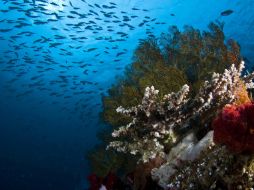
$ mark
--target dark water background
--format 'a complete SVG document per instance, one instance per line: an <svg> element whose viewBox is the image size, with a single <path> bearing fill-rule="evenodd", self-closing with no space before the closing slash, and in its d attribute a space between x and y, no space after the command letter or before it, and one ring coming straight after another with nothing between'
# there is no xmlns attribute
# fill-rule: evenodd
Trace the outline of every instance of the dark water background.
<svg viewBox="0 0 254 190"><path fill-rule="evenodd" d="M169 25L177 25L180 29L186 24L204 30L211 21L219 20L225 22L224 30L227 38L233 38L239 42L247 64L251 65L254 61L253 53L254 49L254 0L248 0L146 0L123 0L119 1L79 0L0 0L0 129L0 190L63 190L84 189L86 185L85 177L89 172L89 165L84 158L85 152L97 143L96 132L105 126L99 120L99 114L102 110L101 101L101 95L107 93L107 89L115 82L115 76L122 75L126 65L130 64L133 51L137 45L139 40L148 37L150 30L156 37L162 32L166 32ZM220 15L224 10L232 10L233 14L225 15ZM76 27L69 24L77 24L81 22L85 22ZM36 24L36 20L46 22L41 24ZM18 34L23 32L32 32L32 34ZM64 39L60 39L54 35L64 36ZM34 18L28 16L28 10L30 15L40 17ZM46 23L47 19L57 20ZM20 22L29 25L19 26ZM62 16L60 20L57 16ZM57 45L53 43L62 43ZM144 20L148 21L143 24Z"/></svg>

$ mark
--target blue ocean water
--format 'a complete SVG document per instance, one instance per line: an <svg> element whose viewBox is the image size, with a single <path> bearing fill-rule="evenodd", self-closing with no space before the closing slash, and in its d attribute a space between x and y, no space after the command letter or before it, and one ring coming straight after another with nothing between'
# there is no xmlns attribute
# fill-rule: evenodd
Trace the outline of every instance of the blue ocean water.
<svg viewBox="0 0 254 190"><path fill-rule="evenodd" d="M0 105L0 190L7 190L46 190L64 190L83 189L87 187L86 177L89 173L89 166L84 154L97 143L96 132L106 126L100 120L99 114L102 110L101 98L115 81L115 77L123 75L125 66L131 63L133 52L140 39L146 38L150 35L159 36L161 32L166 32L170 25L176 25L181 29L186 24L202 30L207 29L207 25L212 21L218 20L225 23L224 30L226 37L235 39L241 46L242 53L248 65L254 63L254 45L253 41L254 33L254 0L202 0L146 0L101 1L97 0L0 0Z"/></svg>

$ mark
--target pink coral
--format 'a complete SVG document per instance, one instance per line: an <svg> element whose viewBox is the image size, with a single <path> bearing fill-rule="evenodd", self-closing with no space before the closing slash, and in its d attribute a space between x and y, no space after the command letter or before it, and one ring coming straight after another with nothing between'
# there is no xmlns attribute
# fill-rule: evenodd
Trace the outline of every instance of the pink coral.
<svg viewBox="0 0 254 190"><path fill-rule="evenodd" d="M213 122L214 136L214 142L220 144L224 144L231 150L237 153L245 152L254 153L254 102L250 102L248 103L242 104L238 106L236 105L227 105Z"/></svg>

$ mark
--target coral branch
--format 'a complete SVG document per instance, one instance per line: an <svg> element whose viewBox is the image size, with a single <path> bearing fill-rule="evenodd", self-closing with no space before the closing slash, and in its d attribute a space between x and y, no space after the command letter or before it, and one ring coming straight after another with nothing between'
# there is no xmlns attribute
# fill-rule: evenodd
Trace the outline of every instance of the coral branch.
<svg viewBox="0 0 254 190"><path fill-rule="evenodd" d="M140 105L127 109L120 107L115 111L132 117L132 121L126 126L121 127L113 132L111 135L119 140L111 142L108 146L108 148L115 148L117 151L141 155L141 160L145 162L158 156L165 157L165 147L167 147L182 139L177 139L176 130L183 129L187 127L192 127L190 122L206 115L213 114L227 104L237 101L237 91L243 84L247 87L253 87L247 84L252 83L253 75L246 76L241 80L241 73L244 67L244 63L243 60L237 69L233 63L229 70L225 69L223 74L214 73L211 80L204 83L196 97L188 100L189 86L185 84L179 92L173 92L164 96L165 97L161 100L158 95L159 91L153 87L147 87L145 90L144 96Z"/></svg>

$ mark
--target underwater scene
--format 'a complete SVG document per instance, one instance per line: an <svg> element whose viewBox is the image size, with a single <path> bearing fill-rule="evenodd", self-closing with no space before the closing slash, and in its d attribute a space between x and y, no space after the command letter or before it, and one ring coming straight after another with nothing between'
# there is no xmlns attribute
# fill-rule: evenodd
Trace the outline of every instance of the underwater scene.
<svg viewBox="0 0 254 190"><path fill-rule="evenodd" d="M254 190L254 184L254 39L254 0L248 0L96 0L0 0L0 190Z"/></svg>

